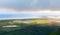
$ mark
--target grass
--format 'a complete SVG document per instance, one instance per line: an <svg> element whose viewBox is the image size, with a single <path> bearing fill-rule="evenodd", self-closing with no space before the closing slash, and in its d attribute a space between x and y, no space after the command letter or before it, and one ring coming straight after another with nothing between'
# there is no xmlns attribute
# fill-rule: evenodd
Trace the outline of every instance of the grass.
<svg viewBox="0 0 60 35"><path fill-rule="evenodd" d="M60 28L53 26L46 26L42 27L44 26L35 25L31 25L26 27L25 27L21 29L17 29L13 31L5 32L1 33L1 35L60 35Z"/></svg>
<svg viewBox="0 0 60 35"><path fill-rule="evenodd" d="M33 20L35 21L31 21L34 23L28 24L20 23L17 21L18 22L14 21L14 22L10 20L6 21L7 20L3 21L0 21L0 35L60 35L60 26L56 27L57 26L49 26L45 24L39 24L35 23L40 21ZM21 27L15 28L3 28L1 27L6 25L17 25ZM41 20L39 20L42 22L47 22L44 20L45 21Z"/></svg>

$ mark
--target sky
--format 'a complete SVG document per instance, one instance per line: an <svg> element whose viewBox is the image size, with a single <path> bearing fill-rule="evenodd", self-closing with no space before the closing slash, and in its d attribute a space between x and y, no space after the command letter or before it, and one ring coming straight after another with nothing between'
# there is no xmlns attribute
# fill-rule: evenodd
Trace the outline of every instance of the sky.
<svg viewBox="0 0 60 35"><path fill-rule="evenodd" d="M54 9L59 10L60 8L60 0L0 0L0 7L4 7L11 8L18 10L39 10L43 9L43 10L47 9L51 9L49 10Z"/></svg>
<svg viewBox="0 0 60 35"><path fill-rule="evenodd" d="M50 16L48 17L55 16L60 16L60 11L51 11L54 10L59 10L60 8L60 0L0 0L0 20L3 19L19 19L32 18L40 18L42 16ZM32 11L31 12L31 10L32 10ZM37 10L37 11L36 12L36 10Z"/></svg>
<svg viewBox="0 0 60 35"><path fill-rule="evenodd" d="M30 11L20 11L22 12L10 9L3 8L3 10L1 7L0 12L0 20L9 19L24 19L37 18L41 18L42 16L46 16L50 18L53 18L54 15L55 17L58 16L60 17L60 11L56 11L46 10L34 11L28 12Z"/></svg>

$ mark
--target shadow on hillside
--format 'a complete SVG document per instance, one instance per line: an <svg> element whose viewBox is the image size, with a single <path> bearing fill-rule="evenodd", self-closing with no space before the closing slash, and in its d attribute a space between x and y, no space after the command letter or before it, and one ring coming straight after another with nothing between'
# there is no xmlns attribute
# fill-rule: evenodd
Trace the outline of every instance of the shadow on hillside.
<svg viewBox="0 0 60 35"><path fill-rule="evenodd" d="M17 30L8 32L0 33L0 35L60 35L59 33L60 31L60 27L52 26L43 26L45 27L41 26L31 26L33 25L26 27L22 29ZM57 30L59 31L56 31Z"/></svg>

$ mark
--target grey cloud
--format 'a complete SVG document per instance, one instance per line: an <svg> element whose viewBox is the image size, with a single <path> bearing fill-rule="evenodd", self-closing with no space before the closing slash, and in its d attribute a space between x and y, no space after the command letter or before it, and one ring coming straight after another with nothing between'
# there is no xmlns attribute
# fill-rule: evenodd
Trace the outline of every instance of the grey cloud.
<svg viewBox="0 0 60 35"><path fill-rule="evenodd" d="M60 9L60 0L0 0L0 7L6 7L15 9L20 10L35 10L48 9Z"/></svg>

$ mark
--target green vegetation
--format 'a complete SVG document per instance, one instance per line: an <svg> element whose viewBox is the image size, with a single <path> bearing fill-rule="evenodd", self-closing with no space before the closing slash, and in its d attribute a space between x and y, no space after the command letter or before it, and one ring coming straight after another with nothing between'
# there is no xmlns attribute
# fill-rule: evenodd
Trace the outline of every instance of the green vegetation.
<svg viewBox="0 0 60 35"><path fill-rule="evenodd" d="M37 24L36 21L38 22L40 21L34 20L28 20L33 22L30 24L19 23L22 21L20 20L0 20L0 35L60 35L60 26L56 27L58 26L47 26L46 24L42 25L43 24ZM8 28L10 27L4 28L1 26L7 26L5 25L18 25L20 27L14 27ZM46 22L45 20L43 21L44 20L39 20L43 22L45 21Z"/></svg>
<svg viewBox="0 0 60 35"><path fill-rule="evenodd" d="M27 26L29 25L27 24L26 24L15 22L17 23L13 22L15 20L0 20L0 31L13 31L17 29L21 29ZM8 27L5 27L5 28L1 26L8 26L9 25L18 25L20 27L10 27L12 28Z"/></svg>

